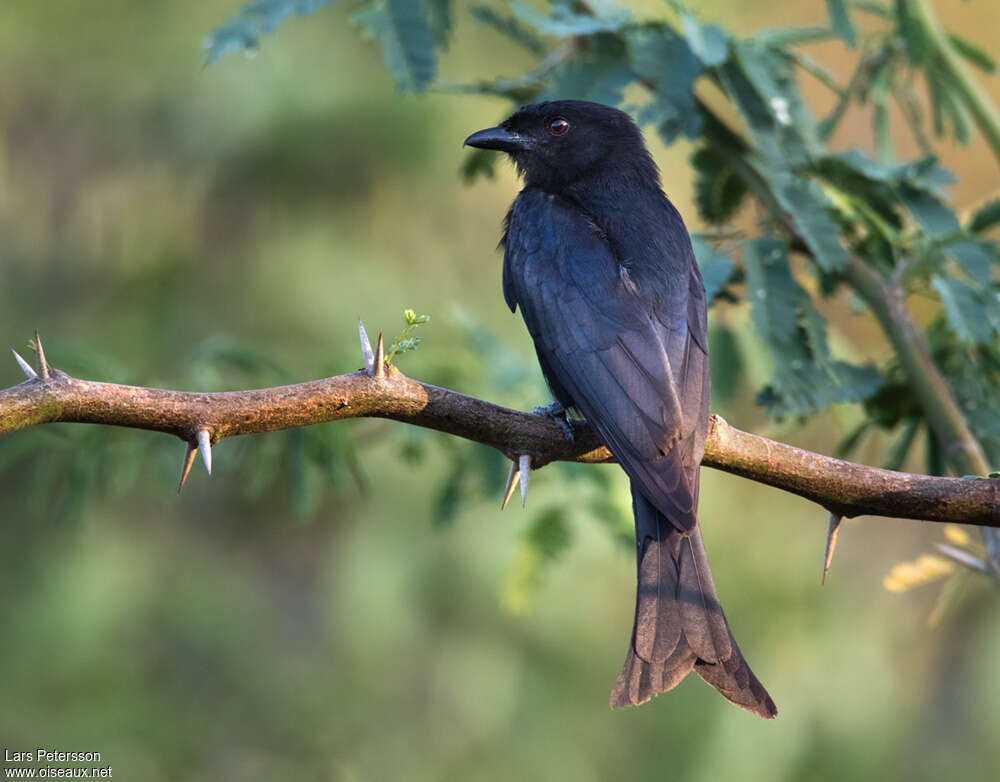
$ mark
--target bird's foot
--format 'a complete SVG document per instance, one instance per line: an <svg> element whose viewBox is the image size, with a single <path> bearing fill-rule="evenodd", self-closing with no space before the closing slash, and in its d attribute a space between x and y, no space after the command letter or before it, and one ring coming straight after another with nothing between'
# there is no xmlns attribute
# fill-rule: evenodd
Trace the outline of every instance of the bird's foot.
<svg viewBox="0 0 1000 782"><path fill-rule="evenodd" d="M535 407L533 413L537 415L544 415L553 419L559 426L562 430L566 438L572 442L575 438L575 430L573 425L568 417L566 409L562 403L557 400L544 407Z"/></svg>

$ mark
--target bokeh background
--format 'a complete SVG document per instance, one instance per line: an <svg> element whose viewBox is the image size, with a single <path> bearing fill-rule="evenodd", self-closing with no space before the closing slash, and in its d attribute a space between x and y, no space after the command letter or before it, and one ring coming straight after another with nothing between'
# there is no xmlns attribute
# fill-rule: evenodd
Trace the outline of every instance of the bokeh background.
<svg viewBox="0 0 1000 782"><path fill-rule="evenodd" d="M160 780L853 779L986 779L1000 776L1000 623L995 595L971 580L941 621L931 627L938 586L893 595L881 583L894 564L925 552L942 535L936 525L866 518L846 524L827 586L819 586L826 517L809 502L708 469L703 474L702 519L717 585L741 647L780 708L772 724L730 706L696 678L637 710L610 712L606 700L622 663L633 612L634 560L620 540L628 502L625 480L610 466L600 487L562 465L534 474L528 509L497 510L506 466L481 448L387 422L361 421L222 442L211 480L198 466L180 498L174 494L184 445L163 435L59 424L0 438L0 745L13 751L41 746L100 752L118 780ZM236 0L49 2L0 6L0 340L21 350L37 327L53 364L84 377L188 389L217 390L304 380L358 368L356 320L394 335L406 307L431 315L419 349L396 360L412 376L521 408L547 402L527 336L500 296L499 222L518 185L510 168L467 186L458 174L465 134L498 121L508 107L500 100L440 93L404 98L396 93L377 48L359 38L342 6L285 24L252 59L237 54L205 69L199 41L239 7ZM835 408L806 423L769 421L753 399L766 375L749 340L714 371L727 378L712 407L737 426L828 453L859 418L850 407ZM441 65L445 82L521 72L528 55L474 24L459 5L457 39ZM700 11L739 33L774 25L823 23L825 3L705 0ZM972 205L997 189L996 164L977 140L970 147L943 146L944 163L958 173L955 202ZM935 0L947 25L995 53L1000 6L986 0ZM831 304L837 349L848 356L884 358L888 350L865 320ZM572 545L540 567L537 547L526 547L533 517L568 504ZM695 227L688 147L652 144L669 193ZM809 51L843 77L851 58L839 43L810 46ZM868 119L859 115L839 132L842 146L872 147ZM742 335L746 309L722 304L711 319ZM864 462L881 464L886 443L874 435L860 451ZM14 361L3 361L0 387L20 382ZM608 514L597 513L580 495L600 490ZM458 462L475 465L458 481L448 479Z"/></svg>

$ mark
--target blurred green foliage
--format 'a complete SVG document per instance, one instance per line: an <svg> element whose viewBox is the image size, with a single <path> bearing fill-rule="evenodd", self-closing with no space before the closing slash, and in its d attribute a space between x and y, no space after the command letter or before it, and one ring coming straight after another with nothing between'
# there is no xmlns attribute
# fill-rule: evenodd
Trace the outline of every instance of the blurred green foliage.
<svg viewBox="0 0 1000 782"><path fill-rule="evenodd" d="M411 376L524 409L548 401L525 333L499 296L498 223L516 188L512 172L478 152L461 159L460 139L535 96L588 97L627 105L671 147L654 146L668 191L691 225L710 296L714 408L740 427L865 461L939 472L949 469L905 373L840 273L849 248L904 285L941 369L992 460L1000 448L996 298L996 166L974 128L976 114L911 3L704 3L697 15L678 3L480 3L288 0L102 4L101 13L61 1L0 10L0 264L0 325L16 347L38 326L54 365L80 377L205 390L271 385L357 369L356 319L392 334L405 307L432 314L420 349L395 360ZM882 590L882 576L900 559L919 557L938 532L891 520L846 527L827 587L818 591L825 517L807 502L705 470L701 511L715 575L737 637L782 710L772 726L752 720L694 681L634 712L611 713L605 708L631 622L634 570L627 489L614 466L557 465L533 475L527 513L497 511L506 465L499 453L440 434L363 420L227 441L217 447L215 477L193 476L179 500L174 493L184 446L161 435L96 427L52 426L6 436L0 443L0 687L0 744L100 750L121 779L663 779L988 779L1000 773L996 597L983 578L952 580L947 612L932 631L924 626L937 595L921 589L903 600ZM724 118L755 144L751 162L816 263L806 263L787 226L759 208L719 131L696 110L704 90L732 102ZM992 54L974 42L1000 21L992 3L934 2L960 56L989 72ZM929 154L936 151L959 176L951 178ZM19 381L9 361L0 383Z"/></svg>

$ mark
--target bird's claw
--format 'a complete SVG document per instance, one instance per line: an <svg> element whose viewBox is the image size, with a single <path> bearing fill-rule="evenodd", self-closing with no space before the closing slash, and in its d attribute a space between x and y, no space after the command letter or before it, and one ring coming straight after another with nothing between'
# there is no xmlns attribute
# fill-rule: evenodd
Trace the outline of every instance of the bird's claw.
<svg viewBox="0 0 1000 782"><path fill-rule="evenodd" d="M566 409L562 403L557 400L547 406L534 408L533 413L537 415L544 415L554 420L563 432L566 438L572 442L575 438L575 430L571 421L568 417Z"/></svg>

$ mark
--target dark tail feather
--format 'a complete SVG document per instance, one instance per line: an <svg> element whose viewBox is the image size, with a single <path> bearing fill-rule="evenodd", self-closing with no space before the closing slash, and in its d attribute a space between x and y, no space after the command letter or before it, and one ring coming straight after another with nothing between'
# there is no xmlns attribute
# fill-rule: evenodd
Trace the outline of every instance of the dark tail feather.
<svg viewBox="0 0 1000 782"><path fill-rule="evenodd" d="M699 529L695 527L690 533L681 533L640 494L633 489L633 505L636 523L638 578L635 622L623 671L611 696L611 707L642 704L656 694L672 689L692 670L733 703L764 718L773 718L777 712L775 705L744 659L730 631L714 587Z"/></svg>

